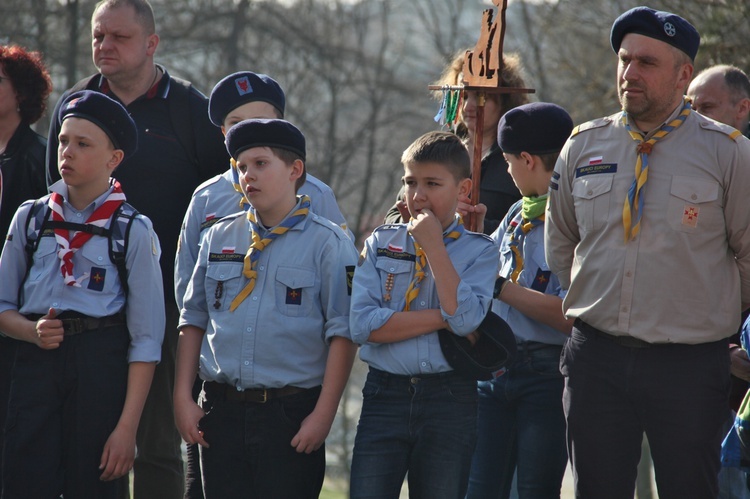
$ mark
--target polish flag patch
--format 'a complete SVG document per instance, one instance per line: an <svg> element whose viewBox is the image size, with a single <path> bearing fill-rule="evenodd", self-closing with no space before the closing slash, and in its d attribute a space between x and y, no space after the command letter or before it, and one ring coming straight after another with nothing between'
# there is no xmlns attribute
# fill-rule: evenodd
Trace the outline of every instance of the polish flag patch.
<svg viewBox="0 0 750 499"><path fill-rule="evenodd" d="M234 254L235 252L235 247L223 247L221 252L223 253L221 254Z"/></svg>
<svg viewBox="0 0 750 499"><path fill-rule="evenodd" d="M404 251L403 247L397 246L392 244L388 244L388 250L394 252L398 253L402 253Z"/></svg>
<svg viewBox="0 0 750 499"><path fill-rule="evenodd" d="M601 163L603 160L603 156L598 156L594 157L591 157L589 160L589 165L593 165Z"/></svg>

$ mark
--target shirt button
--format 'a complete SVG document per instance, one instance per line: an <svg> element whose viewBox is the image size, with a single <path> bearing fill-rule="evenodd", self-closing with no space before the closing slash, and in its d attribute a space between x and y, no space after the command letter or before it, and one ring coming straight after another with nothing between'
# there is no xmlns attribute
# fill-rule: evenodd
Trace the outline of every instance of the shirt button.
<svg viewBox="0 0 750 499"><path fill-rule="evenodd" d="M253 298L253 301L257 301L258 299L257 295L256 297L255 295Z"/></svg>
<svg viewBox="0 0 750 499"><path fill-rule="evenodd" d="M236 390L239 392L244 390L240 387L236 387Z"/></svg>
<svg viewBox="0 0 750 499"><path fill-rule="evenodd" d="M222 273L219 277L222 279L225 277Z"/></svg>
<svg viewBox="0 0 750 499"><path fill-rule="evenodd" d="M248 366L250 363L250 362L246 360L244 363L244 365Z"/></svg>
<svg viewBox="0 0 750 499"><path fill-rule="evenodd" d="M98 261L102 261L103 259L103 257L102 256L98 256L97 259Z"/></svg>
<svg viewBox="0 0 750 499"><path fill-rule="evenodd" d="M627 271L625 275L627 276L625 277L631 277L632 275L633 274L629 271Z"/></svg>
<svg viewBox="0 0 750 499"><path fill-rule="evenodd" d="M698 199L697 198L697 196L695 193L691 195L691 199L694 200Z"/></svg>
<svg viewBox="0 0 750 499"><path fill-rule="evenodd" d="M427 366L427 362L422 362L421 365L422 367L426 367Z"/></svg>
<svg viewBox="0 0 750 499"><path fill-rule="evenodd" d="M623 313L627 313L628 312L628 308L627 307L623 307L622 310Z"/></svg>
<svg viewBox="0 0 750 499"><path fill-rule="evenodd" d="M78 212L76 213L76 217L80 218L82 217L82 213Z"/></svg>
<svg viewBox="0 0 750 499"><path fill-rule="evenodd" d="M264 266L260 266L259 269L259 270L263 271L264 270Z"/></svg>
<svg viewBox="0 0 750 499"><path fill-rule="evenodd" d="M52 303L53 308L54 307L57 307L58 306L58 302L56 302Z"/></svg>
<svg viewBox="0 0 750 499"><path fill-rule="evenodd" d="M392 267L388 270L391 272L394 272L395 270L396 269Z"/></svg>
<svg viewBox="0 0 750 499"><path fill-rule="evenodd" d="M426 302L425 301L421 301L420 303L422 306L426 306Z"/></svg>
<svg viewBox="0 0 750 499"><path fill-rule="evenodd" d="M587 195L590 196L594 195L593 194L593 192L594 191L591 190L587 191Z"/></svg>
<svg viewBox="0 0 750 499"><path fill-rule="evenodd" d="M252 332L252 327L249 327L245 330L248 332Z"/></svg>

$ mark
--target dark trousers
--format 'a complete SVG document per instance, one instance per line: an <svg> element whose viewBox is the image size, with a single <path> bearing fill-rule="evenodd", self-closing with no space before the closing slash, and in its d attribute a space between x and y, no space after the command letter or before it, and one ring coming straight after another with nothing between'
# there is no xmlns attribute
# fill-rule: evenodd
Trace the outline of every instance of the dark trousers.
<svg viewBox="0 0 750 499"><path fill-rule="evenodd" d="M177 326L179 314L174 303L166 307L166 330L162 346L161 361L157 364L148 396L143 411L136 438L138 450L133 469L134 479L133 487L134 499L182 499L184 492L184 465L181 452L181 439L174 420L173 394L175 370L176 347L178 338Z"/></svg>
<svg viewBox="0 0 750 499"><path fill-rule="evenodd" d="M411 376L395 375L371 367L363 391L363 405L355 439L351 472L350 494L353 499L398 499L405 478L408 474L409 496L413 499L454 499L464 497L468 482L472 455L476 441L477 407L476 381L451 372Z"/></svg>
<svg viewBox="0 0 750 499"><path fill-rule="evenodd" d="M654 464L657 487L660 499L717 498L722 430L725 421L729 382L729 365L728 346L726 340L696 345L670 344L639 347L622 345L605 335L577 322L563 350L561 370L566 379L563 401L567 424L569 452L573 466L577 497L587 499L633 499L643 432L647 434Z"/></svg>
<svg viewBox="0 0 750 499"><path fill-rule="evenodd" d="M4 428L6 419L8 403L9 393L11 385L11 374L17 346L19 342L18 340L0 335L0 470L2 470L2 451L4 444ZM2 473L0 473L0 493L2 490Z"/></svg>
<svg viewBox="0 0 750 499"><path fill-rule="evenodd" d="M298 431L302 422L313 410L317 402L320 392L319 388L291 395L271 399L264 403L227 400L222 394L204 390L201 399L201 406L207 414L200 420L200 427L210 447L200 449L204 494L207 499L226 499L233 498L256 499L278 498L313 499L319 496L325 473L325 445L310 454L298 453L291 445L291 440Z"/></svg>
<svg viewBox="0 0 750 499"><path fill-rule="evenodd" d="M3 499L57 499L61 494L66 498L121 498L128 486L128 476L113 481L105 482L98 480L102 472L99 467L104 446L121 415L127 389L129 336L125 325L102 328L66 337L58 349L48 351L26 342L19 342L13 369L7 416L3 466Z"/></svg>

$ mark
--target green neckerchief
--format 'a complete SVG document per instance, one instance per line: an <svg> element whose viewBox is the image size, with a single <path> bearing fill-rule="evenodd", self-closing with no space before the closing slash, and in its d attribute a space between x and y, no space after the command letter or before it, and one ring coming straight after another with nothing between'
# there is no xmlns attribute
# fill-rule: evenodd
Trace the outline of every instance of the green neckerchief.
<svg viewBox="0 0 750 499"><path fill-rule="evenodd" d="M548 197L548 192L540 196L524 196L522 199L522 215L524 220L532 220L537 218L543 214L545 210Z"/></svg>

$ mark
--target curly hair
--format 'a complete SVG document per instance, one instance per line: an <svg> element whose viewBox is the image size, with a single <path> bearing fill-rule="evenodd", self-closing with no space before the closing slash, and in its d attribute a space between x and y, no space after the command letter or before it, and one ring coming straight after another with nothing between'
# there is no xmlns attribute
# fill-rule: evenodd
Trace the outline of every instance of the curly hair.
<svg viewBox="0 0 750 499"><path fill-rule="evenodd" d="M48 72L43 63L39 53L27 51L22 47L14 45L0 45L0 64L12 85L17 97L21 118L24 123L32 124L39 120L46 110L48 97L52 90L52 83Z"/></svg>
<svg viewBox="0 0 750 499"><path fill-rule="evenodd" d="M526 87L523 76L523 69L520 56L514 53L503 54L503 69L501 73L501 87L508 87L521 88ZM466 50L460 50L444 69L439 79L433 84L442 86L446 85L453 86L462 84L462 74ZM494 94L488 93L487 99L497 99L503 114L509 110L529 102L527 93L520 93ZM463 136L466 132L464 123L460 123L456 133ZM437 99L441 99L443 94L439 91L434 91L434 95Z"/></svg>

